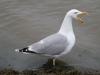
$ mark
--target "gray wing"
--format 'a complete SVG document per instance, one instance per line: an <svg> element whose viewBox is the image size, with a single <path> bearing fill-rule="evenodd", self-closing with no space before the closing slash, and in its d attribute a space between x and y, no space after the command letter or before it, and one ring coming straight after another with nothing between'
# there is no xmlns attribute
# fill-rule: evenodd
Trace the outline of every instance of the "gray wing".
<svg viewBox="0 0 100 75"><path fill-rule="evenodd" d="M64 35L58 34L54 34L52 35L47 37L40 41L29 46L32 52L33 51L37 53L41 53L51 55L58 55L64 51L67 46L67 41L66 37L62 36Z"/></svg>

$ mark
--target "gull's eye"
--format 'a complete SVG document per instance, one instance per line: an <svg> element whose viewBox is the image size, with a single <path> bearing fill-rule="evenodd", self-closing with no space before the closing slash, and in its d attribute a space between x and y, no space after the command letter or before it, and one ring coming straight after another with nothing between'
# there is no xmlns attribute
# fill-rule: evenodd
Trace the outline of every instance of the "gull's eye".
<svg viewBox="0 0 100 75"><path fill-rule="evenodd" d="M74 12L74 14L77 14L79 12Z"/></svg>

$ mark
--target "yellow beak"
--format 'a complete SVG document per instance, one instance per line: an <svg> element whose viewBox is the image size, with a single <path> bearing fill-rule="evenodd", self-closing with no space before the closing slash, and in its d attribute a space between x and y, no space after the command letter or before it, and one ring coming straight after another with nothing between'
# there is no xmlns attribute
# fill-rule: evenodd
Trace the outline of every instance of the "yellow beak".
<svg viewBox="0 0 100 75"><path fill-rule="evenodd" d="M85 23L84 22L83 18L82 20L83 16L88 15L88 13L86 12L82 12L79 14L78 15L76 19L81 23Z"/></svg>

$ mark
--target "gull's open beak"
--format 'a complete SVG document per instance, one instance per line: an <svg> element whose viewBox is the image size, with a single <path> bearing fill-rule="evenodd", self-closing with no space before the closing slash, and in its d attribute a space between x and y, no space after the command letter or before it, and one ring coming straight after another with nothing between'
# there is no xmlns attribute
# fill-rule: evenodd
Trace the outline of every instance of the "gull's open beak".
<svg viewBox="0 0 100 75"><path fill-rule="evenodd" d="M82 13L78 14L76 19L81 23L85 23L84 22L83 18L82 20L83 16L88 15L88 13L86 12L80 12Z"/></svg>

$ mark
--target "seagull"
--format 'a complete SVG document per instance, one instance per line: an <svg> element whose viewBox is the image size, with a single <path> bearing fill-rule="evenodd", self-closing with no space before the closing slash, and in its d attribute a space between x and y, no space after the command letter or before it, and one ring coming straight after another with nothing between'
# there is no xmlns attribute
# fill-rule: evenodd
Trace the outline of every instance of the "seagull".
<svg viewBox="0 0 100 75"><path fill-rule="evenodd" d="M72 25L72 20L74 19L80 22L80 23L84 23L84 21L82 19L84 15L88 15L88 14L87 12L83 12L76 9L71 9L71 10L67 12L63 21L60 30L55 33L51 35L46 37L43 39L28 46L24 48L20 49L15 49L16 52L29 53L37 54L39 55L50 56L48 57L53 58L53 66L55 66L55 60L59 57L65 55L70 52L75 44L75 36Z"/></svg>

